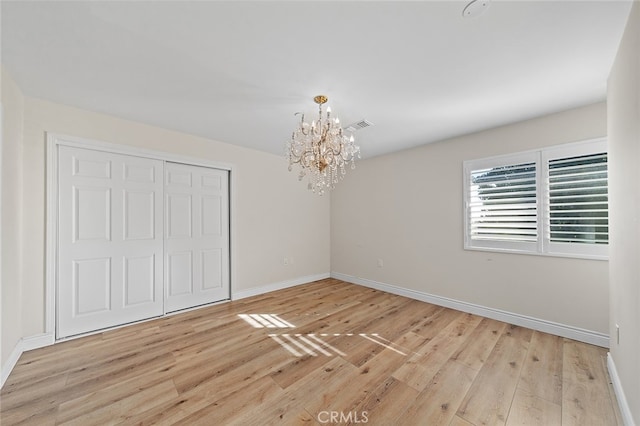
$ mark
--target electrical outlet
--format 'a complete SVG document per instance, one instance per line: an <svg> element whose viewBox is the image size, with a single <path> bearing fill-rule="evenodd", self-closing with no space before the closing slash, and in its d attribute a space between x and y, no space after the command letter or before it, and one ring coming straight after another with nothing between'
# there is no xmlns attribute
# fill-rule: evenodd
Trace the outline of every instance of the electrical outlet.
<svg viewBox="0 0 640 426"><path fill-rule="evenodd" d="M377 262L377 266L380 268L382 268L384 265L383 259L378 259Z"/></svg>
<svg viewBox="0 0 640 426"><path fill-rule="evenodd" d="M283 265L286 266L290 265L289 264L289 259L286 257L284 257L283 261Z"/></svg>

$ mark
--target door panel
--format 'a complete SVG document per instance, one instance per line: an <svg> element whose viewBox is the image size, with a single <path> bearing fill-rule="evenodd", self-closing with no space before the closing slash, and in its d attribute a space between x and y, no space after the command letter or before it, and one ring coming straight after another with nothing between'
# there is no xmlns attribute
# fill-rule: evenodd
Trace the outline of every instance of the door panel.
<svg viewBox="0 0 640 426"><path fill-rule="evenodd" d="M74 315L78 316L110 310L111 304L111 258L100 258L98 259L86 259L73 261L73 283Z"/></svg>
<svg viewBox="0 0 640 426"><path fill-rule="evenodd" d="M154 265L156 261L155 255L149 256L124 258L124 280L125 300L124 305L129 306L141 303L146 303L153 302L154 296Z"/></svg>
<svg viewBox="0 0 640 426"><path fill-rule="evenodd" d="M193 293L193 276L192 272L193 268L192 259L192 252L188 251L186 252L174 253L168 254L168 296L189 295Z"/></svg>
<svg viewBox="0 0 640 426"><path fill-rule="evenodd" d="M202 209L200 217L201 221L202 236L221 237L222 235L222 229L223 225L222 222L223 218L222 209L223 203L221 197L217 196L203 196L201 199L201 203Z"/></svg>
<svg viewBox="0 0 640 426"><path fill-rule="evenodd" d="M112 165L110 160L106 158L89 158L73 157L73 166L72 175L76 177L88 177L110 179L111 175Z"/></svg>
<svg viewBox="0 0 640 426"><path fill-rule="evenodd" d="M166 185L172 185L176 187L180 187L181 186L190 188L192 185L192 175L191 171L187 170L175 169L166 169ZM175 162L171 164L176 164Z"/></svg>
<svg viewBox="0 0 640 426"><path fill-rule="evenodd" d="M156 195L153 190L138 191L124 190L124 240L138 240L145 239L150 240L154 239L155 221L155 201Z"/></svg>
<svg viewBox="0 0 640 426"><path fill-rule="evenodd" d="M222 288L223 284L223 253L222 249L210 249L201 251L202 260L201 258L203 289L215 289Z"/></svg>
<svg viewBox="0 0 640 426"><path fill-rule="evenodd" d="M156 169L153 165L131 164L124 164L124 174L123 179L126 181L134 182L153 183L156 178Z"/></svg>
<svg viewBox="0 0 640 426"><path fill-rule="evenodd" d="M167 214L165 220L167 223L167 239L172 239L191 238L192 234L192 214L191 210L192 206L192 202L191 195L187 194L167 194Z"/></svg>
<svg viewBox="0 0 640 426"><path fill-rule="evenodd" d="M205 175L201 177L202 187L210 190L217 191L221 191L223 182L222 176L214 175Z"/></svg>
<svg viewBox="0 0 640 426"><path fill-rule="evenodd" d="M58 150L59 205L58 222L57 338L61 338L127 323L163 314L163 213L162 209L163 179L163 161L62 146Z"/></svg>
<svg viewBox="0 0 640 426"><path fill-rule="evenodd" d="M229 236L228 193L228 171L174 163L165 163L165 191L166 231L165 254L168 266L165 279L168 283L166 294L165 310L169 312L227 299L229 298Z"/></svg>
<svg viewBox="0 0 640 426"><path fill-rule="evenodd" d="M93 240L110 240L111 230L111 190L107 188L74 186L73 195L73 207L74 217L72 218L74 225L74 241Z"/></svg>

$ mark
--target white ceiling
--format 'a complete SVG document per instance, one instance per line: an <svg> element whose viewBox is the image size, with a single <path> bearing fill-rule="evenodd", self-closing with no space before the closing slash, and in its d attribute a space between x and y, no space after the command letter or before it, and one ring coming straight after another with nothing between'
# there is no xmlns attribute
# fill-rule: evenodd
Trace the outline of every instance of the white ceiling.
<svg viewBox="0 0 640 426"><path fill-rule="evenodd" d="M631 1L493 1L484 15L466 20L461 15L467 1L390 2L342 1L253 2L243 1L78 1L2 1L2 65L28 95L281 155L297 119L293 113L300 111L315 114L316 107L311 98L318 94L328 95L332 109L345 125L365 118L375 125L355 133L365 158L606 99L606 82L631 6Z"/></svg>

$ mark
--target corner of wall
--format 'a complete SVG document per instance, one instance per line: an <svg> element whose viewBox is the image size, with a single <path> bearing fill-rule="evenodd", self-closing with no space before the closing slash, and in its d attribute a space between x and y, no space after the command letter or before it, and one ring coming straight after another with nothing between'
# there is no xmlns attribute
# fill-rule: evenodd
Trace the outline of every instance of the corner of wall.
<svg viewBox="0 0 640 426"><path fill-rule="evenodd" d="M11 352L6 362L2 364L0 372L0 389L3 387L7 379L23 353L32 350L53 344L55 340L53 334L40 334L42 335L33 336L26 338L21 338Z"/></svg>
<svg viewBox="0 0 640 426"><path fill-rule="evenodd" d="M610 244L609 269L609 327L611 334L616 334L620 337L613 341L607 362L613 385L626 425L635 425L633 417L640 421L640 339L637 334L640 329L640 270L636 261L640 253L640 243L637 238L640 227L636 200L640 194L640 173L638 166L640 159L640 3L636 0L632 4L626 27L609 76L607 95L609 145L610 164L609 168Z"/></svg>
<svg viewBox="0 0 640 426"><path fill-rule="evenodd" d="M9 364L23 333L20 307L22 296L21 258L22 206L22 180L23 168L22 159L24 120L24 96L11 76L0 65L0 102L2 106L2 123L1 134L2 140L0 160L0 202L2 206L0 217L0 247L1 252L0 263L0 304L0 364L5 371L4 366Z"/></svg>

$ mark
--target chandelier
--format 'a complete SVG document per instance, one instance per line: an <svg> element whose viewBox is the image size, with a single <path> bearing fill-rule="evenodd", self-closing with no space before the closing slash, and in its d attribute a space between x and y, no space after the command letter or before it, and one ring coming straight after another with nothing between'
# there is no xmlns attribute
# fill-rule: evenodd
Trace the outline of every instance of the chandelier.
<svg viewBox="0 0 640 426"><path fill-rule="evenodd" d="M338 118L331 118L331 109L327 108L326 112L323 116L322 105L329 101L325 95L318 95L313 99L319 106L319 117L310 124L305 121L305 116L301 112L301 120L286 147L286 156L289 162L289 171L292 171L294 164L298 164L301 168L297 179L302 180L306 175L308 179L308 189L322 196L326 190L334 189L336 183L343 178L346 173L346 167L350 164L351 168L355 169L355 157L360 158L360 148L354 144L353 134L348 137L344 134Z"/></svg>

